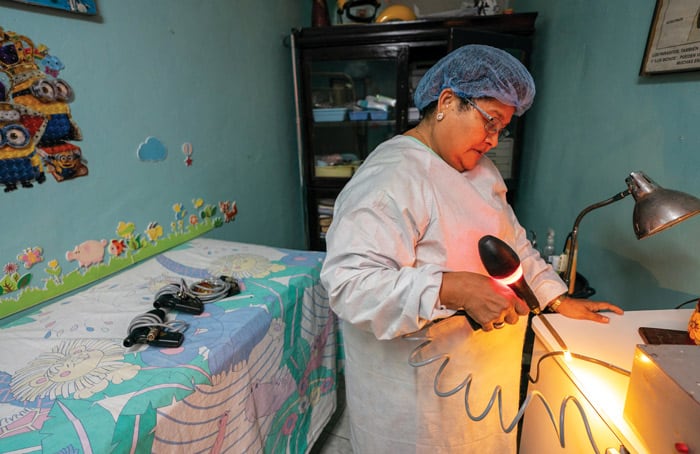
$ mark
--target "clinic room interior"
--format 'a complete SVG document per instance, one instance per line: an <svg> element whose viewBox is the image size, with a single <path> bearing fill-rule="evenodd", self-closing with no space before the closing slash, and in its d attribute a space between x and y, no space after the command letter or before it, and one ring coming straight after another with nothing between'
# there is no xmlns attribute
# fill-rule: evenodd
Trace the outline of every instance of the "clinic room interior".
<svg viewBox="0 0 700 454"><path fill-rule="evenodd" d="M436 61L448 51L451 28L486 32L498 48L501 37L513 35L527 43L522 54L537 88L533 106L513 123L505 167L508 199L529 240L568 285L568 295L609 302L625 310L604 324L567 319L555 313L530 314L523 352L520 402L526 409L509 429L517 432L519 452L700 452L697 422L700 417L700 215L700 127L700 23L698 6L675 0L595 1L500 0L470 2L455 0L384 0L360 3L355 13L376 2L375 20L383 11L399 11L381 24L347 16L354 1L236 1L218 0L57 2L0 0L0 60L0 127L33 114L38 123L24 123L37 147L31 163L44 166L41 176L17 177L0 153L3 216L0 222L0 344L19 335L14 330L42 322L41 333L53 332L46 321L49 313L71 318L72 299L88 293L96 301L111 291L106 284L153 260L183 258L191 242L203 247L202 264L219 249L275 251L271 274L314 262L305 273L315 277L301 293L323 293L319 279L334 197L379 142L412 127L411 97L416 67L408 61L391 82L384 93L361 93L356 86L345 92L343 65L369 48L412 46L422 38L412 28L440 37L419 58ZM257 424L261 441L240 452L352 453L347 417L340 327L318 324L317 336L323 335L325 385L302 400L306 374L286 365L298 384L274 408L297 412ZM59 403L70 391L55 389L52 406L22 404L12 375L21 369L0 358L2 381L0 396L0 447L2 452L31 452L69 447L42 441L60 409L78 414L79 406ZM71 93L61 113L72 135L42 142L52 130L40 121L56 112L35 112L14 87L24 81L8 47L21 41L45 80L69 82ZM238 275L236 304L267 305L273 299L257 299L258 274ZM361 139L374 143L357 155L345 142L347 133L327 133L340 123L365 130ZM144 453L167 448L157 430L166 411L155 410ZM107 390L137 381L151 364L145 358L131 375L108 379ZM142 301L123 305L123 321L152 308ZM150 345L152 338L133 336L139 352L166 350L170 345ZM16 431L13 424L35 410L42 424ZM132 272L130 279L155 294L154 276ZM213 378L214 347L208 345L202 382ZM290 285L273 297L294 293L292 272L268 285ZM225 420L230 428L251 416L230 411ZM111 407L116 441L122 423L117 409ZM103 323L107 316L95 311L78 316ZM193 279L200 261L180 264ZM222 321L238 309L221 305ZM568 395L577 401L559 418ZM310 364L319 342L308 340ZM63 3L84 8L77 12L55 7ZM133 334L123 322L115 337ZM74 159L75 168L62 167L61 158ZM95 258L80 257L96 246L100 249ZM218 438L213 453L233 438ZM12 145L8 128L0 148ZM76 427L87 413L67 419ZM323 297L328 320L337 322ZM81 443L100 443L91 433ZM374 77L388 77L381 64ZM394 38L381 32L397 26ZM315 103L328 94L331 104ZM308 423L301 414L316 411ZM185 347L193 330L183 332ZM375 116L351 117L368 110ZM29 289L47 294L36 299ZM268 308L273 326L278 315ZM102 387L85 399L97 399ZM341 111L341 118L321 117Z"/></svg>

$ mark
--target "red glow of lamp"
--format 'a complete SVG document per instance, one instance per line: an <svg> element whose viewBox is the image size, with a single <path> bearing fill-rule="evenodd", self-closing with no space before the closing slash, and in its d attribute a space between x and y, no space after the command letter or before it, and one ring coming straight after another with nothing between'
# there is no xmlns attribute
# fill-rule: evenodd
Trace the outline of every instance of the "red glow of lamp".
<svg viewBox="0 0 700 454"><path fill-rule="evenodd" d="M500 239L490 235L485 235L480 240L478 246L481 260L490 276L499 282L511 288L528 306L531 311L535 314L539 314L541 311L538 301L536 297L524 278L520 260L516 252Z"/></svg>

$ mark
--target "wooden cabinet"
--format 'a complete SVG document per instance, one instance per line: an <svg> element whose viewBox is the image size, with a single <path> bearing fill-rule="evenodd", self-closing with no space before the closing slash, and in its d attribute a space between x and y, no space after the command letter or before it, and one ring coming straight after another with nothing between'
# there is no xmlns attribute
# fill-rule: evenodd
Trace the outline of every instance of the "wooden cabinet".
<svg viewBox="0 0 700 454"><path fill-rule="evenodd" d="M294 30L290 36L293 56L301 176L306 211L307 247L314 250L325 250L325 232L332 219L332 208L335 198L360 164L377 145L417 124L419 119L412 101L413 91L421 77L434 63L453 49L469 43L487 44L508 50L528 66L530 57L536 13L467 17L436 21L430 20L358 25L344 25ZM523 121L515 116L509 128L512 135L489 154L505 177L512 202L517 184Z"/></svg>

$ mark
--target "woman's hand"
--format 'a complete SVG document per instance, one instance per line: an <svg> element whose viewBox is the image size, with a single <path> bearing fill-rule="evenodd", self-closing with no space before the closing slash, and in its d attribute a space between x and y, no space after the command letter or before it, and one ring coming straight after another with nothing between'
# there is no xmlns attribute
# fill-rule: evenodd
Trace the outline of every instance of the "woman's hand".
<svg viewBox="0 0 700 454"><path fill-rule="evenodd" d="M442 285L440 291L440 303L449 309L458 310L464 310L473 319L482 326L485 331L489 331L494 328L494 324L500 327L503 323L516 324L520 316L529 314L529 309L526 304L515 295L511 289L497 282L492 278L475 273L467 272L443 272Z"/></svg>
<svg viewBox="0 0 700 454"><path fill-rule="evenodd" d="M624 312L621 308L607 302L593 301L586 299L580 299L565 297L556 309L556 312L573 319L578 319L589 320L601 323L609 323L609 318L598 313L600 311L611 311L621 316Z"/></svg>

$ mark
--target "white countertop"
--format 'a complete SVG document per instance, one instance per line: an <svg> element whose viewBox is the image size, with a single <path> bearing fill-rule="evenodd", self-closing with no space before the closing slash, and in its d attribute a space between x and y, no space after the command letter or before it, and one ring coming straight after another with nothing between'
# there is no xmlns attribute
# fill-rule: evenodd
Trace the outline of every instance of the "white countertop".
<svg viewBox="0 0 700 454"><path fill-rule="evenodd" d="M570 352L594 358L631 372L636 345L645 343L638 332L639 326L685 330L693 309L672 309L668 310L626 311L624 315L605 313L610 319L608 325L587 321L569 319L558 314L550 314L544 315L563 340ZM591 403L614 432L634 452L646 452L644 445L623 417L623 413L629 377L595 363L578 359L565 360L562 355L554 358L576 386ZM537 338L548 352L562 350L553 336L538 317L533 317L532 326ZM538 358L535 354L533 361Z"/></svg>
<svg viewBox="0 0 700 454"><path fill-rule="evenodd" d="M609 324L603 324L587 321L570 319L558 314L545 314L548 320L565 342L570 351L589 356L608 362L627 370L631 369L636 345L644 343L637 330L641 326L672 329L686 330L693 309L673 309L667 310L627 311L621 316L610 312L604 314L610 318ZM532 323L534 332L551 352L561 349L555 339L538 318L534 317Z"/></svg>

